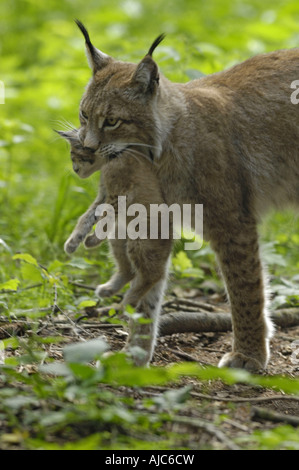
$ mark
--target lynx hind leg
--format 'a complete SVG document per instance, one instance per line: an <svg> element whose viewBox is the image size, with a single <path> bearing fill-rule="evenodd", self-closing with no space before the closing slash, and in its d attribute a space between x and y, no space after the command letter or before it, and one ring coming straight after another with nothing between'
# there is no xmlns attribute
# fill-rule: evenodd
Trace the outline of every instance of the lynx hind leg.
<svg viewBox="0 0 299 470"><path fill-rule="evenodd" d="M134 278L134 271L131 263L127 255L126 246L128 241L124 240L116 240L110 240L109 243L118 268L116 273L112 277L109 281L102 285L98 285L95 292L97 296L102 297L110 297L115 294L130 281Z"/></svg>
<svg viewBox="0 0 299 470"><path fill-rule="evenodd" d="M244 368L252 372L257 372L265 368L269 359L269 340L273 331L272 323L266 313L265 284L259 250L258 238L255 224L251 223L227 231L228 235L225 240L218 240L213 245L218 257L225 282L231 306L233 330L233 345L232 352L225 354L219 363L220 367Z"/></svg>

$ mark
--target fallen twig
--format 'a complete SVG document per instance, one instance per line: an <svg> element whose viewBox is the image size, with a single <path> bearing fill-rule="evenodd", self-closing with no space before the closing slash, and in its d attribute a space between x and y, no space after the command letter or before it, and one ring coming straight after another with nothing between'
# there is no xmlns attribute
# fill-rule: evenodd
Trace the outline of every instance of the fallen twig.
<svg viewBox="0 0 299 470"><path fill-rule="evenodd" d="M75 282L73 281L69 281L69 284L73 285L73 286L81 288L86 290L95 291L96 287L80 283Z"/></svg>
<svg viewBox="0 0 299 470"><path fill-rule="evenodd" d="M221 309L220 308L208 303L181 298L176 298L171 300L164 303L162 307L162 308L171 307L179 307L180 305L184 305L189 307L193 307L197 309L202 309L210 312L221 311Z"/></svg>
<svg viewBox="0 0 299 470"><path fill-rule="evenodd" d="M175 349L167 348L167 351L170 352L183 359L190 362L195 362L206 365L211 365L211 364L204 361L202 361L182 351Z"/></svg>
<svg viewBox="0 0 299 470"><path fill-rule="evenodd" d="M266 408L253 407L251 411L251 416L253 420L265 420L277 423L278 422L283 422L291 425L295 427L299 426L299 417L286 415L270 410Z"/></svg>
<svg viewBox="0 0 299 470"><path fill-rule="evenodd" d="M240 450L240 448L233 442L216 426L213 423L202 420L203 419L189 417L179 416L172 416L170 421L177 423L188 426L192 426L201 429L214 436L231 450Z"/></svg>
<svg viewBox="0 0 299 470"><path fill-rule="evenodd" d="M191 397L196 398L204 399L214 401L226 402L243 403L255 403L273 401L282 400L299 402L299 396L285 395L275 395L267 397L222 397L196 392L190 391L189 393ZM166 392L170 390L169 388L161 386L150 386L150 390L151 389L155 392ZM152 392L148 392L149 394Z"/></svg>

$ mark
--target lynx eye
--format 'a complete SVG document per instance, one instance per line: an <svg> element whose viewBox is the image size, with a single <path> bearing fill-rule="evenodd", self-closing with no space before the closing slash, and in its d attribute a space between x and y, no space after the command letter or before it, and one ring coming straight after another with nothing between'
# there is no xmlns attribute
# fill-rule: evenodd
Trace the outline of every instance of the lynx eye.
<svg viewBox="0 0 299 470"><path fill-rule="evenodd" d="M117 118L107 118L104 123L104 127L111 128L109 129L115 128L119 126L121 121Z"/></svg>
<svg viewBox="0 0 299 470"><path fill-rule="evenodd" d="M87 121L88 120L88 116L85 112L81 110L80 112L80 116L84 119L82 120L86 120Z"/></svg>

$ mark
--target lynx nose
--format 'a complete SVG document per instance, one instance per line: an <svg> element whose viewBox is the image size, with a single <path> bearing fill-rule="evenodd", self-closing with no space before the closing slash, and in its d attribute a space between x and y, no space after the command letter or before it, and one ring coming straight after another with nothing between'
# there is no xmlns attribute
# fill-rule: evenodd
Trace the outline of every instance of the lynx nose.
<svg viewBox="0 0 299 470"><path fill-rule="evenodd" d="M87 149L90 151L96 151L99 145L98 139L97 138L93 133L89 131L86 135L84 141L83 145L85 149Z"/></svg>
<svg viewBox="0 0 299 470"><path fill-rule="evenodd" d="M73 169L75 173L78 173L80 169L79 165L77 163L73 162Z"/></svg>

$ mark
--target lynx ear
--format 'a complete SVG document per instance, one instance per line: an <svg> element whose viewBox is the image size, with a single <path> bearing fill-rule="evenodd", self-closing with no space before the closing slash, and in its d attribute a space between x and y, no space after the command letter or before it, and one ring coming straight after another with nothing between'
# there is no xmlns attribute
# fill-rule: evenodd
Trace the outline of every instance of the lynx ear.
<svg viewBox="0 0 299 470"><path fill-rule="evenodd" d="M88 32L84 26L79 20L74 20L81 31L85 39L86 43L86 52L88 63L94 74L99 70L107 65L110 60L110 57L93 46L90 39Z"/></svg>
<svg viewBox="0 0 299 470"><path fill-rule="evenodd" d="M165 35L161 34L154 42L150 48L147 54L144 58L138 65L133 77L133 82L139 85L140 91L147 93L147 92L152 93L155 91L159 83L159 72L158 67L155 61L153 60L152 55L155 49L160 43L164 39Z"/></svg>

